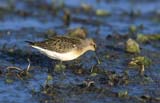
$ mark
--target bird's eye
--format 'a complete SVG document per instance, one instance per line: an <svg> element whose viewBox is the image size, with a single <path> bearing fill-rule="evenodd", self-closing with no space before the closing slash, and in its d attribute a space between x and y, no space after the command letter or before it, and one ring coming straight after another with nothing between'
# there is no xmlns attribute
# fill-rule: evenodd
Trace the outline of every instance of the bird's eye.
<svg viewBox="0 0 160 103"><path fill-rule="evenodd" d="M94 43L89 44L94 47L95 48L96 48L96 44Z"/></svg>
<svg viewBox="0 0 160 103"><path fill-rule="evenodd" d="M93 44L94 48L96 48L96 44Z"/></svg>

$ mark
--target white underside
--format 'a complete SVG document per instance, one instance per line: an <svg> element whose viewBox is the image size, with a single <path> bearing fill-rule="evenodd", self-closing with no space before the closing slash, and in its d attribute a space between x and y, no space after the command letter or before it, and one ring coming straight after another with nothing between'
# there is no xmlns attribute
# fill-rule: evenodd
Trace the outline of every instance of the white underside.
<svg viewBox="0 0 160 103"><path fill-rule="evenodd" d="M47 55L49 58L54 59L60 60L63 61L67 61L75 59L79 56L77 55L73 52L63 53L59 53L45 49L41 48L37 46L31 46L34 48L38 50L43 54Z"/></svg>

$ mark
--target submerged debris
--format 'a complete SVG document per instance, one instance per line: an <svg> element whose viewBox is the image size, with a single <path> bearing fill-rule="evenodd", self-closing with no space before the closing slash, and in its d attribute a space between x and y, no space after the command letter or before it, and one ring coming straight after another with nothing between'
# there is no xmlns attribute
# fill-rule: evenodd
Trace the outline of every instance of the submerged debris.
<svg viewBox="0 0 160 103"><path fill-rule="evenodd" d="M122 98L123 97L127 97L128 95L128 91L127 90L123 90L118 92L118 97Z"/></svg>
<svg viewBox="0 0 160 103"><path fill-rule="evenodd" d="M159 95L158 97L157 97L146 94L141 96L139 98L137 98L143 102L148 103L146 102L151 103L159 103L160 101Z"/></svg>
<svg viewBox="0 0 160 103"><path fill-rule="evenodd" d="M95 83L94 81L90 80L86 80L83 82L86 87L89 87Z"/></svg>
<svg viewBox="0 0 160 103"><path fill-rule="evenodd" d="M140 53L140 48L138 43L134 40L130 38L131 39L128 39L126 43L126 47L124 48L126 48L126 52L131 53Z"/></svg>
<svg viewBox="0 0 160 103"><path fill-rule="evenodd" d="M57 35L57 34L54 30L50 29L48 30L43 34L47 37L45 38L51 38Z"/></svg>
<svg viewBox="0 0 160 103"><path fill-rule="evenodd" d="M96 15L99 16L106 16L110 15L110 12L106 11L107 10L97 9L96 11Z"/></svg>
<svg viewBox="0 0 160 103"><path fill-rule="evenodd" d="M92 7L90 5L83 3L82 2L81 7L84 11L88 12L92 10Z"/></svg>
<svg viewBox="0 0 160 103"><path fill-rule="evenodd" d="M0 68L0 77L3 73L1 69L1 66Z"/></svg>
<svg viewBox="0 0 160 103"><path fill-rule="evenodd" d="M63 21L65 26L69 26L71 21L71 15L69 10L65 10L64 12Z"/></svg>
<svg viewBox="0 0 160 103"><path fill-rule="evenodd" d="M30 66L30 60L28 59L29 64L28 65L27 69L24 69L24 70L20 68L15 66L11 66L7 67L7 72L6 77L7 75L7 80L5 80L10 82L12 80L8 79L9 76L13 76L15 73L16 77L17 77L22 80L25 78L31 77L30 76L29 72ZM13 71L14 69L14 73Z"/></svg>
<svg viewBox="0 0 160 103"><path fill-rule="evenodd" d="M160 22L153 22L151 18L156 18L160 20L160 11L157 7L160 0L147 0L142 2L137 0L95 0L90 3L84 0L80 0L71 2L64 0L0 0L0 7L1 29L0 36L0 63L1 90L0 88L1 96L0 101L5 102L18 101L16 100L19 96L19 102L29 102L52 103L82 103L95 102L99 103L112 102L127 103L128 101L132 103L160 103L160 90L159 86L160 74L159 68L160 64L160 58L159 54L160 50L160 44L159 34L152 35L138 34L141 33L158 33L159 31ZM98 48L96 50L98 56L94 56L92 52L88 52L79 59L73 60L75 61L65 62L63 66L59 64L51 65L53 60L45 56L40 54L36 49L26 48L27 46L23 41L27 39L32 41L41 41L59 36L71 28L75 28L68 31L67 35L84 39L88 36L96 40ZM128 38L131 38L137 42L135 47L131 52L125 53L124 45ZM29 56L32 61L31 67L33 64L38 69L32 70L27 68L28 62L24 59ZM143 61L147 61L140 55L145 55L150 58L155 63L147 69L148 64ZM127 64L130 62L131 67L135 66L136 70L129 69ZM138 75L134 75L140 71L141 74L146 73L142 76ZM139 3L140 3L144 6L141 7L136 8ZM125 62L133 57L133 59L126 63ZM13 66L8 69L5 68L8 66ZM33 74L33 78L27 77ZM148 9L143 7L152 6ZM123 8L124 4L129 6ZM145 49L138 49L142 46ZM154 39L149 36L154 36ZM139 13L141 10L141 16ZM64 77L63 73L66 73Z"/></svg>
<svg viewBox="0 0 160 103"><path fill-rule="evenodd" d="M105 83L106 82L108 86L122 85L126 85L130 82L128 73L126 72L125 72L121 74L119 74L113 71L106 71L105 73L106 79ZM103 79L105 79L104 77Z"/></svg>
<svg viewBox="0 0 160 103"><path fill-rule="evenodd" d="M146 43L147 42L151 41L160 40L160 34L146 35L142 34L138 34L137 36L137 40L140 42Z"/></svg>
<svg viewBox="0 0 160 103"><path fill-rule="evenodd" d="M87 30L83 28L76 28L71 30L66 34L73 37L86 38L87 34Z"/></svg>
<svg viewBox="0 0 160 103"><path fill-rule="evenodd" d="M46 81L45 80L45 85L47 85L51 84L53 79L52 75L48 75Z"/></svg>
<svg viewBox="0 0 160 103"><path fill-rule="evenodd" d="M134 65L135 66L141 64L146 65L144 66L149 66L151 64L151 60L147 57L141 56L137 56L139 57L132 58L132 61L128 64L130 65Z"/></svg>
<svg viewBox="0 0 160 103"><path fill-rule="evenodd" d="M135 25L131 25L129 28L129 30L131 33L135 33L137 31L137 27Z"/></svg>
<svg viewBox="0 0 160 103"><path fill-rule="evenodd" d="M151 60L149 58L142 56L137 56L139 57L131 58L133 59L129 62L129 66L132 67L138 67L136 66L140 67L140 74L143 75L144 73L145 67L149 66L150 64L151 66Z"/></svg>
<svg viewBox="0 0 160 103"><path fill-rule="evenodd" d="M41 93L51 97L53 97L57 95L57 91L56 91L55 87L51 86L53 85L46 84L45 86L42 86L41 91Z"/></svg>

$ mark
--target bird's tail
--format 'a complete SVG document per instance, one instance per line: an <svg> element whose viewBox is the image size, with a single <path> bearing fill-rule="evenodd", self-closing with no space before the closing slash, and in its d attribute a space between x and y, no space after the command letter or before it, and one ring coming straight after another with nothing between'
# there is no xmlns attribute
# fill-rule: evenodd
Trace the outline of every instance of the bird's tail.
<svg viewBox="0 0 160 103"><path fill-rule="evenodd" d="M29 41L24 41L30 45L34 45L36 43Z"/></svg>

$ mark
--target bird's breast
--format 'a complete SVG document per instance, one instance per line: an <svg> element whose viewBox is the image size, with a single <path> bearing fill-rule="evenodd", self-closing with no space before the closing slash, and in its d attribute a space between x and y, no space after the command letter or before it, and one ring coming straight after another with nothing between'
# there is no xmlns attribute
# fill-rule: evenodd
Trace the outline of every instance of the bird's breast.
<svg viewBox="0 0 160 103"><path fill-rule="evenodd" d="M77 58L81 55L83 54L83 53L77 50L77 49L69 51L70 52L60 53L53 51L49 50L36 46L32 46L32 47L37 49L38 50L43 54L48 56L49 58L54 59L60 60L63 61L67 61L72 60Z"/></svg>

